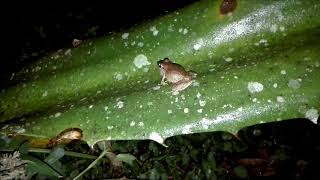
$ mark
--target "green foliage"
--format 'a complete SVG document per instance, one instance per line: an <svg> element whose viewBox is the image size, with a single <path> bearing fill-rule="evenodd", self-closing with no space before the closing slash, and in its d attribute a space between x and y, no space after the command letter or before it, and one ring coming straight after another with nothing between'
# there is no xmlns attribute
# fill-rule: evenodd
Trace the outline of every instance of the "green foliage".
<svg viewBox="0 0 320 180"><path fill-rule="evenodd" d="M242 166L238 166L234 168L234 171L236 175L240 178L246 178L248 175L247 170Z"/></svg>
<svg viewBox="0 0 320 180"><path fill-rule="evenodd" d="M49 164L54 164L56 162L65 155L64 153L64 149L60 147L57 147L53 149L51 153L50 153L48 157L46 157L45 161Z"/></svg>
<svg viewBox="0 0 320 180"><path fill-rule="evenodd" d="M50 176L55 177L61 177L63 176L46 163L39 159L35 157L29 155L23 154L22 153L21 157L23 160L27 162L27 170L29 173L29 175L34 175L32 174L38 173L42 175Z"/></svg>
<svg viewBox="0 0 320 180"><path fill-rule="evenodd" d="M72 179L76 177L80 179L110 179L126 177L130 179L164 179L168 178L179 179L221 179L248 178L261 176L278 177L295 177L300 176L304 178L311 179L314 168L318 167L319 157L318 151L319 141L315 141L319 136L319 127L306 120L298 119L296 121L267 124L258 125L242 130L238 138L229 134L221 132L211 133L203 133L188 135L174 136L166 140L167 148L152 141L143 140L131 141L107 141L98 143L93 150L88 147L89 152L83 148L79 148L81 143L64 146L58 146L54 149L48 152L38 150L28 151L28 157L29 155L27 173L33 178L37 178L44 177L53 179L58 178L51 173L56 172L65 179ZM78 156L69 156L68 151L75 151L80 150L84 152L96 155L94 159L87 159L78 152ZM233 144L229 148L225 148L226 144ZM54 159L51 164L47 159ZM259 130L259 135L253 132ZM305 153L304 149L308 149L308 153ZM27 160L23 153L22 157ZM63 157L61 151L65 152ZM276 136L280 133L283 136ZM23 143L17 146L22 147Z"/></svg>
<svg viewBox="0 0 320 180"><path fill-rule="evenodd" d="M137 158L130 154L118 154L116 157L117 160L127 163L132 166L133 166L133 163L136 159Z"/></svg>
<svg viewBox="0 0 320 180"><path fill-rule="evenodd" d="M249 148L229 135L222 135L220 140L204 134L190 137L177 135L200 132L225 131L235 134L244 127L257 124L304 117L316 122L319 115L320 101L319 51L320 1L254 1L240 0L231 15L221 15L219 9L221 1L207 1L203 0L178 11L132 28L106 37L102 37L85 41L78 48L66 48L48 55L17 73L12 78L16 85L0 91L0 111L1 133L26 136L32 138L52 138L67 128L80 128L83 132L85 140L92 148L96 142L103 140L154 140L152 141L128 141L100 144L99 157L65 151L64 146L58 146L51 151L32 149L24 139L15 139L1 138L1 150L5 151L18 149L22 153L21 158L27 162L27 170L29 177L47 176L53 178L71 175L67 178L85 178L108 177L115 174L119 177L126 175L130 178L151 179L183 178L190 179L218 179L228 176L246 178L250 172L240 163L227 161L238 159L231 156L234 152L241 152ZM167 57L199 74L192 86L179 94L170 93L171 87L159 86L160 78L156 61ZM276 161L283 161L293 158L279 148L275 153ZM257 158L248 161L261 164L275 160ZM69 164L63 163L75 157L95 160L76 160ZM258 142L270 147L273 141ZM98 26L88 30L93 36ZM272 168L266 170L265 174L274 173ZM261 135L261 131L256 130L254 134ZM299 161L302 167L305 161ZM242 162L248 163L247 159Z"/></svg>

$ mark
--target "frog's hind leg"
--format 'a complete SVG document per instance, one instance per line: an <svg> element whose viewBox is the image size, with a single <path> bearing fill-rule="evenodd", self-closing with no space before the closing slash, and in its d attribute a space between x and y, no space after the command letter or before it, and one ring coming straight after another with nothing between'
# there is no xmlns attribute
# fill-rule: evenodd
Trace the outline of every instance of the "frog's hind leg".
<svg viewBox="0 0 320 180"><path fill-rule="evenodd" d="M188 87L194 82L192 81L184 81L186 82L178 83L174 84L173 89L171 90L176 91L182 91Z"/></svg>

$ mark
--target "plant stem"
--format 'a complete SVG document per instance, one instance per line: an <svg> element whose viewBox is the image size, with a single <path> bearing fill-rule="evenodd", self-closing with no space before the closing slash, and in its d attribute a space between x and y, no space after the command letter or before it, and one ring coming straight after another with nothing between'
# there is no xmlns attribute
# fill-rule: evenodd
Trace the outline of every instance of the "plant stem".
<svg viewBox="0 0 320 180"><path fill-rule="evenodd" d="M106 150L104 150L97 159L92 162L88 167L77 176L72 180L77 180L79 178L93 167L103 156L106 156L104 155L108 153L108 151Z"/></svg>

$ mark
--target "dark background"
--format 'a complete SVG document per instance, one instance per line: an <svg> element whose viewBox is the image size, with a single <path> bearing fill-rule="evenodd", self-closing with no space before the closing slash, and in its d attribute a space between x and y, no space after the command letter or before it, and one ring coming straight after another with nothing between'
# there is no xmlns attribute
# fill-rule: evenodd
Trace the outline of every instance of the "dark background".
<svg viewBox="0 0 320 180"><path fill-rule="evenodd" d="M0 83L7 84L12 72L18 71L21 67L34 61L47 53L70 45L73 39L86 39L106 35L112 31L117 31L125 29L137 24L143 23L143 21L151 20L165 13L173 11L183 7L195 1L196 0L146 0L132 1L129 0L125 1L88 1L84 2L76 1L65 1L61 2L57 1L21 2L16 1L2 2L1 8L2 16L1 24L2 30L2 55L0 67Z"/></svg>

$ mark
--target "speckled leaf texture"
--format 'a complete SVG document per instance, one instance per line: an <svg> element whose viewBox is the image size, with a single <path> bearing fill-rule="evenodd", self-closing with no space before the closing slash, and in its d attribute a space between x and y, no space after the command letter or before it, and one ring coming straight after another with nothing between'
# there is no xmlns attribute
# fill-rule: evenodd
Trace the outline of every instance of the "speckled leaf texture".
<svg viewBox="0 0 320 180"><path fill-rule="evenodd" d="M13 75L12 79L17 85L2 90L0 97L1 102L0 117L2 124L1 132L18 134L36 138L51 138L68 128L80 128L84 134L83 138L90 146L100 140L118 140L151 139L161 143L167 138L175 135L199 132L224 131L235 133L242 128L251 125L294 118L307 118L316 123L320 108L320 17L320 1L315 0L301 1L288 0L270 1L253 1L249 0L227 1L236 3L222 7L223 0L213 1L203 0L149 22L145 22L123 32L119 32L103 37L83 41L79 47L66 47L43 58ZM171 86L159 86L161 78L156 61L166 57L197 73L197 78L191 86L178 94L171 93Z"/></svg>

